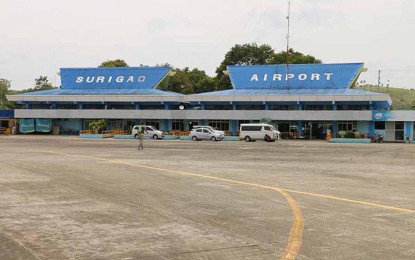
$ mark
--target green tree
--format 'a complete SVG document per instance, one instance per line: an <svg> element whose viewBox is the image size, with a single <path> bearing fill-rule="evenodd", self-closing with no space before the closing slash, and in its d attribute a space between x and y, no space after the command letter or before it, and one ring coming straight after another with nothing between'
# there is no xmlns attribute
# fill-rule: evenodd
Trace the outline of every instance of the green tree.
<svg viewBox="0 0 415 260"><path fill-rule="evenodd" d="M287 53L283 51L279 53L275 53L271 46L266 44L260 45L259 46L255 43L247 44L240 45L238 44L233 47L225 54L225 58L216 70L216 90L223 90L232 88L229 76L224 73L227 65L255 65L278 64L286 64L287 60ZM289 49L289 64L306 64L321 63L321 61L310 55L305 55L299 52L295 52L293 49Z"/></svg>
<svg viewBox="0 0 415 260"><path fill-rule="evenodd" d="M5 79L0 79L0 109L6 109L10 108L7 106L9 105L7 100L6 98L6 94L8 94L10 90L11 83L9 80Z"/></svg>
<svg viewBox="0 0 415 260"><path fill-rule="evenodd" d="M242 44L244 45L237 44L231 48L231 50L226 53L224 59L216 70L216 90L221 90L228 89L232 88L229 76L224 73L227 65L250 65L265 64L269 64L272 58L275 53L271 46L265 44L258 46L255 42L250 44Z"/></svg>
<svg viewBox="0 0 415 260"><path fill-rule="evenodd" d="M102 132L102 130L106 129L107 125L107 123L105 119L99 119L101 120L96 120L91 122L89 125L89 126L93 131L94 134L97 134Z"/></svg>
<svg viewBox="0 0 415 260"><path fill-rule="evenodd" d="M302 54L302 53L294 51L293 49L289 49L288 63L291 64L320 64L323 62L320 60L315 58L314 56ZM269 64L286 64L287 62L287 54L286 50L276 54L273 54L271 60L270 58Z"/></svg>
<svg viewBox="0 0 415 260"><path fill-rule="evenodd" d="M129 66L124 60L120 59L115 59L117 60L108 60L101 63L102 64L98 66L100 67L129 67Z"/></svg>
<svg viewBox="0 0 415 260"><path fill-rule="evenodd" d="M177 68L173 69L173 73L174 75L170 77L167 87L168 88L164 90L185 94L192 94L193 92L193 86L189 78L188 74L189 68L186 67L186 68L182 70Z"/></svg>
<svg viewBox="0 0 415 260"><path fill-rule="evenodd" d="M35 86L33 90L34 91L48 90L52 89L56 89L56 87L55 87L51 84L47 78L47 76L40 76L39 78L35 79Z"/></svg>

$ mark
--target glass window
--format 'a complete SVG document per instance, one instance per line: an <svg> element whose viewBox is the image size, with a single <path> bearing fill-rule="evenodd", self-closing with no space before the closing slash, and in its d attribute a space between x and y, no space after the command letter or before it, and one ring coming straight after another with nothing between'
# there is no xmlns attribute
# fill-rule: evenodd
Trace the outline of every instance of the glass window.
<svg viewBox="0 0 415 260"><path fill-rule="evenodd" d="M265 106L263 105L236 105L236 110L265 110Z"/></svg>
<svg viewBox="0 0 415 260"><path fill-rule="evenodd" d="M231 105L205 105L205 110L233 110L233 106Z"/></svg>
<svg viewBox="0 0 415 260"><path fill-rule="evenodd" d="M78 109L78 105L76 104L58 104L57 106L56 104L56 109Z"/></svg>
<svg viewBox="0 0 415 260"><path fill-rule="evenodd" d="M172 120L172 130L177 131L184 131L184 120Z"/></svg>
<svg viewBox="0 0 415 260"><path fill-rule="evenodd" d="M333 110L333 105L304 105L303 108L303 110Z"/></svg>
<svg viewBox="0 0 415 260"><path fill-rule="evenodd" d="M142 110L164 110L164 105L140 105L139 109L140 108Z"/></svg>
<svg viewBox="0 0 415 260"><path fill-rule="evenodd" d="M34 104L30 105L31 109L51 109L51 105L49 104Z"/></svg>
<svg viewBox="0 0 415 260"><path fill-rule="evenodd" d="M298 106L296 105L269 105L268 109L271 110L298 110Z"/></svg>
<svg viewBox="0 0 415 260"><path fill-rule="evenodd" d="M338 131L356 131L357 129L357 121L339 121L338 124Z"/></svg>
<svg viewBox="0 0 415 260"><path fill-rule="evenodd" d="M105 109L105 105L103 104L84 104L82 108L85 109Z"/></svg>
<svg viewBox="0 0 415 260"><path fill-rule="evenodd" d="M210 133L210 131L206 129L203 129L203 133Z"/></svg>
<svg viewBox="0 0 415 260"><path fill-rule="evenodd" d="M264 130L270 131L271 130L269 126L264 126Z"/></svg>
<svg viewBox="0 0 415 260"><path fill-rule="evenodd" d="M385 130L385 122L375 122L375 130Z"/></svg>
<svg viewBox="0 0 415 260"><path fill-rule="evenodd" d="M89 126L91 122L95 121L93 120L83 120L83 129L81 130L91 130L90 126Z"/></svg>
<svg viewBox="0 0 415 260"><path fill-rule="evenodd" d="M403 130L404 128L404 122L395 122L395 129L397 130L400 129L398 130Z"/></svg>
<svg viewBox="0 0 415 260"><path fill-rule="evenodd" d="M224 131L229 131L230 127L229 129L230 124L228 120L208 120L208 125L216 129Z"/></svg>
<svg viewBox="0 0 415 260"><path fill-rule="evenodd" d="M153 126L154 128L159 129L159 121L157 120L148 120L143 124Z"/></svg>
<svg viewBox="0 0 415 260"><path fill-rule="evenodd" d="M203 129L196 129L196 132L201 132L199 133L203 132Z"/></svg>
<svg viewBox="0 0 415 260"><path fill-rule="evenodd" d="M338 105L337 108L337 110L369 110L369 105Z"/></svg>

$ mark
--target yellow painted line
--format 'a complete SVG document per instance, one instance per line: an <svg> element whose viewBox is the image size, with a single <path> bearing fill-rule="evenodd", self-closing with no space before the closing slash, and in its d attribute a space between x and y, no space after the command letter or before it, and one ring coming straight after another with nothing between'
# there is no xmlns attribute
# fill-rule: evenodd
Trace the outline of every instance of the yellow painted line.
<svg viewBox="0 0 415 260"><path fill-rule="evenodd" d="M255 183L245 182L228 179L205 175L181 171L167 169L131 163L110 159L89 156L69 154L49 151L38 151L40 152L49 153L59 155L78 157L84 158L111 162L121 164L138 167L159 171L169 172L184 175L216 180L236 184L258 187L279 192L281 194L286 198L291 208L293 217L293 223L290 230L290 235L288 240L288 244L283 254L280 259L283 260L294 260L298 254L301 246L302 241L302 237L304 226L304 219L300 208L294 199L285 191L281 189L275 187L263 185Z"/></svg>
<svg viewBox="0 0 415 260"><path fill-rule="evenodd" d="M415 213L415 210L391 206L368 202L364 201L355 200L343 198L329 195L319 194L294 190L286 189L280 189L287 192L305 195L323 198L329 199L346 202L357 204L360 204L375 207L380 208L397 211L411 213Z"/></svg>

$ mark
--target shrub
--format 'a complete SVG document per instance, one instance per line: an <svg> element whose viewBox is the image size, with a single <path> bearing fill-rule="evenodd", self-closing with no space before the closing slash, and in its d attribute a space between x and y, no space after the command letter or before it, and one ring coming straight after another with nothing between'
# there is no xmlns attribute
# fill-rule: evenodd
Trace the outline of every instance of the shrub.
<svg viewBox="0 0 415 260"><path fill-rule="evenodd" d="M362 138L362 136L361 132L357 131L354 132L354 137L357 138Z"/></svg>
<svg viewBox="0 0 415 260"><path fill-rule="evenodd" d="M355 136L354 132L350 131L346 133L345 138L355 138Z"/></svg>
<svg viewBox="0 0 415 260"><path fill-rule="evenodd" d="M346 131L339 131L338 134L340 137L340 138L344 138L346 134Z"/></svg>

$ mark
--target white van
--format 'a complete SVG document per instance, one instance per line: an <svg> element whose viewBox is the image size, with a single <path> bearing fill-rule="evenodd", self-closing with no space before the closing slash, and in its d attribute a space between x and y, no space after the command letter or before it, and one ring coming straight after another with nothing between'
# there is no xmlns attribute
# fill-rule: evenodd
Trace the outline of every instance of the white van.
<svg viewBox="0 0 415 260"><path fill-rule="evenodd" d="M158 130L152 126L146 125L144 125L145 129L148 132L144 132L144 137L156 139L161 139L164 137L164 133L162 131ZM140 126L141 125L136 125L133 127L132 134L137 140L138 138L138 133L137 133Z"/></svg>
<svg viewBox="0 0 415 260"><path fill-rule="evenodd" d="M258 140L262 140L269 141L273 142L280 139L280 132L276 130L275 129L272 125L259 123L251 124L241 124L240 129L239 137L241 140L245 140L247 142Z"/></svg>

